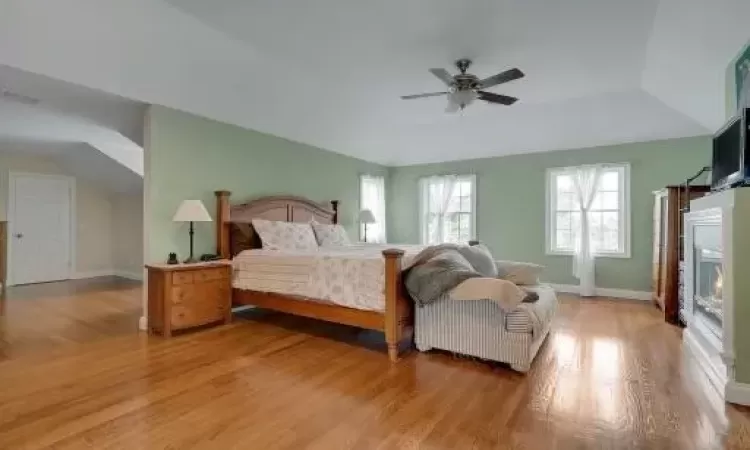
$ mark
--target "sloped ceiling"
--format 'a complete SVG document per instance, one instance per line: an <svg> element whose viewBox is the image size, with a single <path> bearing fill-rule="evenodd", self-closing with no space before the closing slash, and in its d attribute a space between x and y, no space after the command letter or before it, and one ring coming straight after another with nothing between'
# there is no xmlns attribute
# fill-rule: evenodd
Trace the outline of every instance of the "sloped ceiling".
<svg viewBox="0 0 750 450"><path fill-rule="evenodd" d="M51 155L72 175L97 182L101 186L115 192L136 192L141 189L143 181L143 150L139 143L143 140L144 104L8 67L0 65L0 90L13 95L0 95L0 150L8 152Z"/></svg>
<svg viewBox="0 0 750 450"><path fill-rule="evenodd" d="M125 3L112 0L3 0L0 18L0 63L9 65L149 103L155 103L289 138L371 161L397 165L707 134L724 121L724 72L729 61L750 36L738 22L750 14L750 2L738 0L574 0L559 3L546 0L479 0L463 2L444 0L322 0L318 1L218 0L131 0ZM470 71L482 77L517 65L527 73L526 78L492 90L520 97L522 102L510 108L476 104L461 114L446 116L442 98L403 102L400 95L441 89L440 83L426 71L430 67L447 67L460 56L476 60Z"/></svg>

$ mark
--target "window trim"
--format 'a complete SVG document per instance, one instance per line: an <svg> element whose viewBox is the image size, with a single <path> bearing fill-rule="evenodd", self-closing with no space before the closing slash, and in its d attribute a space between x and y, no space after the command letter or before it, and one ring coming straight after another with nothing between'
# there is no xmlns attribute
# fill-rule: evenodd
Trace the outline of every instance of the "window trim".
<svg viewBox="0 0 750 450"><path fill-rule="evenodd" d="M622 203L621 214L621 237L623 241L623 252L596 251L595 256L599 257L627 259L631 258L631 231L632 221L631 208L630 163L607 163L600 166L606 169L616 169L622 173L620 184L621 190L620 199ZM553 248L553 241L552 232L555 228L553 210L556 206L556 199L552 192L552 183L553 177L573 170L579 167L585 167L586 165L578 166L556 167L546 169L545 178L545 251L546 255L573 256L573 251L560 250Z"/></svg>
<svg viewBox="0 0 750 450"><path fill-rule="evenodd" d="M419 215L420 243L423 245L433 245L426 242L428 225L425 221L427 200L426 196L428 191L425 186L429 179L451 176L455 176L461 179L468 179L472 186L471 213L470 240L477 239L477 201L478 196L477 179L476 174L469 173L465 174L447 173L449 174L442 174L420 177L418 181L419 197Z"/></svg>

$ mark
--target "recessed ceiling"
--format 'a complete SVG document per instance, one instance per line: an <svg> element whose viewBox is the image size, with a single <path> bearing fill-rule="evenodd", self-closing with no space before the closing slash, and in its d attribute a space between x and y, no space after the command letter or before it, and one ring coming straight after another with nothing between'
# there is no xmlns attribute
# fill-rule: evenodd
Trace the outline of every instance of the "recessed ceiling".
<svg viewBox="0 0 750 450"><path fill-rule="evenodd" d="M88 0L16 0L0 16L0 62L146 102L160 104L384 164L399 165L706 134L723 122L724 74L727 64L750 36L742 22L750 13L750 2L738 0L575 0L554 3L547 0L480 0L460 3L453 0L373 1L353 0L288 1L230 0L135 0L114 5ZM462 114L445 115L444 98L402 101L400 95L439 90L442 85L426 71L431 67L447 67L460 56L475 60L470 72L482 77L516 66L524 70L528 77L491 90L521 98L516 106L473 105Z"/></svg>

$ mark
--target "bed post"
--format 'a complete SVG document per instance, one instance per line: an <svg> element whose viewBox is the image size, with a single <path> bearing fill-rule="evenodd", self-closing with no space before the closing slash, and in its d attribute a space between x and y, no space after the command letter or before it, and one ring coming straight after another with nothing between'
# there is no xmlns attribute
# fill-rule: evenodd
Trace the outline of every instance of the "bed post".
<svg viewBox="0 0 750 450"><path fill-rule="evenodd" d="M333 200L329 203L331 203L334 214L332 220L333 225L338 223L338 211L339 201L337 200Z"/></svg>
<svg viewBox="0 0 750 450"><path fill-rule="evenodd" d="M408 306L405 299L402 294L401 278L402 268L402 257L405 251L398 249L387 249L382 252L385 259L385 317L384 330L388 351L389 359L393 362L398 361L398 346L402 336L403 316L408 312Z"/></svg>
<svg viewBox="0 0 750 450"><path fill-rule="evenodd" d="M229 191L215 191L216 199L216 236L217 254L224 259L228 259L231 257L230 250L230 211L229 198L231 194Z"/></svg>

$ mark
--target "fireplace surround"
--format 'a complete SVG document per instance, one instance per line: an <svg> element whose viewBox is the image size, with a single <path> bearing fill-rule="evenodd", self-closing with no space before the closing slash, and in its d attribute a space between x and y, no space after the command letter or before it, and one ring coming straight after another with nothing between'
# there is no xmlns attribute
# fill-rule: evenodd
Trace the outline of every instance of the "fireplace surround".
<svg viewBox="0 0 750 450"><path fill-rule="evenodd" d="M691 201L690 210L684 217L684 253L685 257L683 291L685 309L684 314L687 325L683 335L684 348L690 351L700 366L702 374L724 400L733 403L750 404L750 346L746 343L750 335L750 322L743 319L750 319L750 238L745 236L750 234L750 188L740 188L719 192Z"/></svg>

